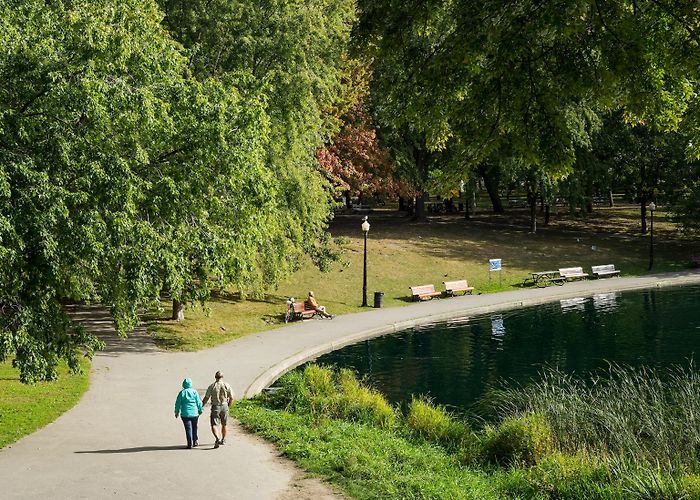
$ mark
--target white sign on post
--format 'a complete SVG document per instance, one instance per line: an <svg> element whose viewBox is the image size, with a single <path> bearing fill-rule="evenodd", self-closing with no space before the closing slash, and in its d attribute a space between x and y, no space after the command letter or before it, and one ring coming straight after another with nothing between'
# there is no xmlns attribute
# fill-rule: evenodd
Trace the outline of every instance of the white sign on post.
<svg viewBox="0 0 700 500"><path fill-rule="evenodd" d="M491 272L497 271L501 271L502 269L502 259L498 258L500 259L489 259L489 282L491 278ZM501 281L501 275L499 272L499 284Z"/></svg>

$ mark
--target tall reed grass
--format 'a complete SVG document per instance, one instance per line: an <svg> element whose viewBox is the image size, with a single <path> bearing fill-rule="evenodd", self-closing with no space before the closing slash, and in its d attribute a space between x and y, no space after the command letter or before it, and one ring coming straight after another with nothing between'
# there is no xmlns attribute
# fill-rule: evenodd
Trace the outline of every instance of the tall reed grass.
<svg viewBox="0 0 700 500"><path fill-rule="evenodd" d="M539 382L527 387L501 391L499 409L502 416L524 413L535 413L543 415L552 431L558 449L571 453L584 452L607 458L610 464L627 470L639 466L666 471L677 470L700 471L700 375L692 364L688 367L676 367L662 371L649 368L628 368L611 365L606 371L588 381L551 369L546 370Z"/></svg>
<svg viewBox="0 0 700 500"><path fill-rule="evenodd" d="M307 414L315 419L328 418L336 418L356 422L376 425L382 428L392 427L396 422L397 413L393 406L385 400L382 394L362 384L351 370L343 369L335 371L327 367L311 364L300 371L294 371L287 374L279 380L277 389L265 397L273 407L298 414Z"/></svg>

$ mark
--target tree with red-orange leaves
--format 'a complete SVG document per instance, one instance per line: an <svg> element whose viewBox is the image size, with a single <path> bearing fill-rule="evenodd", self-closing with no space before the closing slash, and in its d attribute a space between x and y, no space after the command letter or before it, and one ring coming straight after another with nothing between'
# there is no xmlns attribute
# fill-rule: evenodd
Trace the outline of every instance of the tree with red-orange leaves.
<svg viewBox="0 0 700 500"><path fill-rule="evenodd" d="M327 171L331 181L338 191L344 194L347 204L351 196L382 195L393 197L407 194L409 189L405 183L396 178L393 163L388 149L379 144L375 128L363 102L358 102L343 118L344 124L339 132L326 147L318 150L317 155L320 164Z"/></svg>
<svg viewBox="0 0 700 500"><path fill-rule="evenodd" d="M338 193L343 195L348 206L352 196L378 195L392 197L405 196L411 193L407 184L399 179L389 150L379 144L376 129L366 104L371 76L371 65L358 59L346 59L346 78L343 84L345 100L334 110L340 123L338 131L324 147L317 150L317 159Z"/></svg>

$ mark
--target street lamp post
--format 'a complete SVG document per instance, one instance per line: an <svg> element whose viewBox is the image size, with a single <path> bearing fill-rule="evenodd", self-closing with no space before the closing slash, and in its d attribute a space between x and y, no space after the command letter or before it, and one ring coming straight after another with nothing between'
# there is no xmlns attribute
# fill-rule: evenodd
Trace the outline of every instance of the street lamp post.
<svg viewBox="0 0 700 500"><path fill-rule="evenodd" d="M365 216L362 223L361 227L364 234L364 255L363 278L363 296L362 307L368 307L367 300L367 237L370 227L367 216Z"/></svg>
<svg viewBox="0 0 700 500"><path fill-rule="evenodd" d="M654 213L656 209L656 204L652 201L649 205L650 215L650 239L649 262L649 270L652 270L654 254L653 253L653 239L654 217Z"/></svg>

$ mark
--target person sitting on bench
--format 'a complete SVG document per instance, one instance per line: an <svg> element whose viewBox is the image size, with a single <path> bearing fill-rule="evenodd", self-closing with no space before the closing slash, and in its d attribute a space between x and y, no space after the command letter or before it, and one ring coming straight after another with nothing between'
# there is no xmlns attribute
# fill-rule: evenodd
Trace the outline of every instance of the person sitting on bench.
<svg viewBox="0 0 700 500"><path fill-rule="evenodd" d="M328 314L325 307L318 304L315 298L313 291L309 291L308 297L306 301L307 308L313 309L323 318L327 318L331 319L334 318L334 315Z"/></svg>

